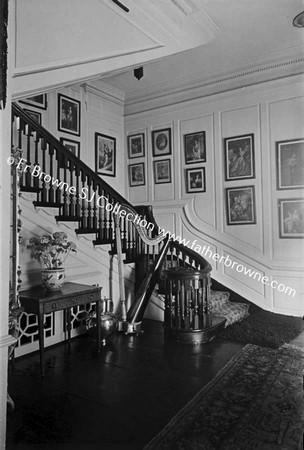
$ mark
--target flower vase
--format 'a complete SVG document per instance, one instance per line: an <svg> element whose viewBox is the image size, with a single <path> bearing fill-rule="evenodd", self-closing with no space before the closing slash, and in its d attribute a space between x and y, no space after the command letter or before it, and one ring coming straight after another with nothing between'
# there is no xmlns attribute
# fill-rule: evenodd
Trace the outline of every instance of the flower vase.
<svg viewBox="0 0 304 450"><path fill-rule="evenodd" d="M58 268L56 269L42 269L41 273L42 285L47 291L57 291L61 289L63 287L65 278L65 269L63 268Z"/></svg>

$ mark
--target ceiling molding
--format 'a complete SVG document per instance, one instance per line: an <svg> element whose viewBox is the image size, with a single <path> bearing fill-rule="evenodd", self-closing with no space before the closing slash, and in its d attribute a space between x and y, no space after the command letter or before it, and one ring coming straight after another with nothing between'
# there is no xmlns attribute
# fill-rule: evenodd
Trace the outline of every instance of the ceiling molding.
<svg viewBox="0 0 304 450"><path fill-rule="evenodd" d="M118 89L113 87L106 83L100 80L94 80L85 84L85 88L87 92L94 94L107 99L120 105L120 106L124 106L125 100L125 93Z"/></svg>
<svg viewBox="0 0 304 450"><path fill-rule="evenodd" d="M288 76L304 73L304 56L299 56L282 61L272 62L253 67L249 67L226 74L224 74L207 79L202 78L194 81L177 80L161 84L132 94L126 97L126 114L132 114L143 111L180 102L239 88Z"/></svg>

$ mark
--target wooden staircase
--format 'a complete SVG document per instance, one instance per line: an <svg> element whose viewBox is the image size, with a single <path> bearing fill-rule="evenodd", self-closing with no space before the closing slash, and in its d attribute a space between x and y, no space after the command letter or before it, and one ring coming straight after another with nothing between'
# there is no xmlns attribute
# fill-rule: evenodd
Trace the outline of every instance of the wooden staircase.
<svg viewBox="0 0 304 450"><path fill-rule="evenodd" d="M146 307L154 287L158 282L160 292L164 292L164 284L162 280L163 271L172 268L191 268L196 271L203 271L206 281L201 314L209 314L210 277L211 267L208 262L197 253L173 240L160 240L155 246L154 242L159 233L159 228L154 219L151 206L133 206L104 180L65 147L50 133L44 128L33 120L20 106L14 103L12 107L12 147L22 149L23 161L19 163L20 177L20 190L37 193L37 201L33 202L35 207L58 208L59 212L55 217L58 222L77 222L76 235L93 234L93 246L110 244L112 255L117 253L114 218L112 210L116 204L132 209L149 223L155 226L145 230L147 241L142 239L142 232L129 220L125 217L120 217L120 238L125 263L135 263L137 267L136 278L136 293L134 301L128 313L128 322L141 321ZM157 265L157 273L151 273L148 277L148 272L154 270ZM182 328L185 322L182 318L179 322ZM143 263L148 270L143 272ZM160 255L163 261L159 262Z"/></svg>

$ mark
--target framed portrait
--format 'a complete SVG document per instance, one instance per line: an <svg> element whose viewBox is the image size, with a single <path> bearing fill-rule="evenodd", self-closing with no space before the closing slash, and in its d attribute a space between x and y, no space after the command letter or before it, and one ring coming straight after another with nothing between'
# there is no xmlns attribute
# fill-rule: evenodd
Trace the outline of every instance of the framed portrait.
<svg viewBox="0 0 304 450"><path fill-rule="evenodd" d="M279 222L280 238L304 238L304 199L278 199L279 217Z"/></svg>
<svg viewBox="0 0 304 450"><path fill-rule="evenodd" d="M96 167L96 173L100 174L114 177L116 173L116 138L99 133L95 133L95 145Z"/></svg>
<svg viewBox="0 0 304 450"><path fill-rule="evenodd" d="M277 156L277 190L286 189L298 189L304 187L304 139L296 139L298 140L293 140L278 142L276 146Z"/></svg>
<svg viewBox="0 0 304 450"><path fill-rule="evenodd" d="M184 146L185 160L185 164L190 164L206 162L206 146L205 131L200 131L202 132L198 132L184 135Z"/></svg>
<svg viewBox="0 0 304 450"><path fill-rule="evenodd" d="M59 131L80 136L80 129L81 109L81 105L80 101L71 98L58 93L58 129Z"/></svg>
<svg viewBox="0 0 304 450"><path fill-rule="evenodd" d="M21 103L32 106L38 108L46 110L47 108L47 94L37 94L39 95L32 96L22 100L20 100L20 104Z"/></svg>
<svg viewBox="0 0 304 450"><path fill-rule="evenodd" d="M72 153L79 158L80 158L80 142L64 138L60 138L60 142Z"/></svg>
<svg viewBox="0 0 304 450"><path fill-rule="evenodd" d="M144 157L145 155L145 139L144 133L139 133L139 134L128 136L128 151L129 157L130 159L140 157Z"/></svg>
<svg viewBox="0 0 304 450"><path fill-rule="evenodd" d="M26 109L23 110L36 122L41 125L42 120L42 116L41 113L34 111Z"/></svg>
<svg viewBox="0 0 304 450"><path fill-rule="evenodd" d="M255 224L256 222L255 190L254 186L245 186L247 187L230 188L226 188L226 200L227 222L228 225L236 225Z"/></svg>
<svg viewBox="0 0 304 450"><path fill-rule="evenodd" d="M206 190L205 167L200 168L186 169L186 192L189 193L206 192L206 191Z"/></svg>
<svg viewBox="0 0 304 450"><path fill-rule="evenodd" d="M164 160L154 161L154 176L155 184L170 183L171 183L171 163L170 159L168 159Z"/></svg>
<svg viewBox="0 0 304 450"><path fill-rule="evenodd" d="M137 164L129 165L129 175L130 185L131 187L145 185L145 176L144 163L141 163Z"/></svg>
<svg viewBox="0 0 304 450"><path fill-rule="evenodd" d="M168 129L156 130L152 131L152 152L154 157L168 155L172 153L171 144L171 130L169 127Z"/></svg>
<svg viewBox="0 0 304 450"><path fill-rule="evenodd" d="M225 161L225 181L247 179L256 177L255 176L254 143L254 134L245 135L227 138L224 139Z"/></svg>

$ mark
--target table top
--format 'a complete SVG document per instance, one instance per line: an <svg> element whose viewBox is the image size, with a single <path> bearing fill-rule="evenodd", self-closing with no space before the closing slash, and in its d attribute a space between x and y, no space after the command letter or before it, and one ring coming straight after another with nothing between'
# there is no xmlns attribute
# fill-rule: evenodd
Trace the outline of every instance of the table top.
<svg viewBox="0 0 304 450"><path fill-rule="evenodd" d="M28 299L35 300L54 300L75 295L76 294L83 294L97 292L101 291L102 287L98 286L93 286L76 283L70 282L66 282L61 290L55 291L46 291L41 285L32 287L29 289L20 292L20 300L24 300Z"/></svg>

